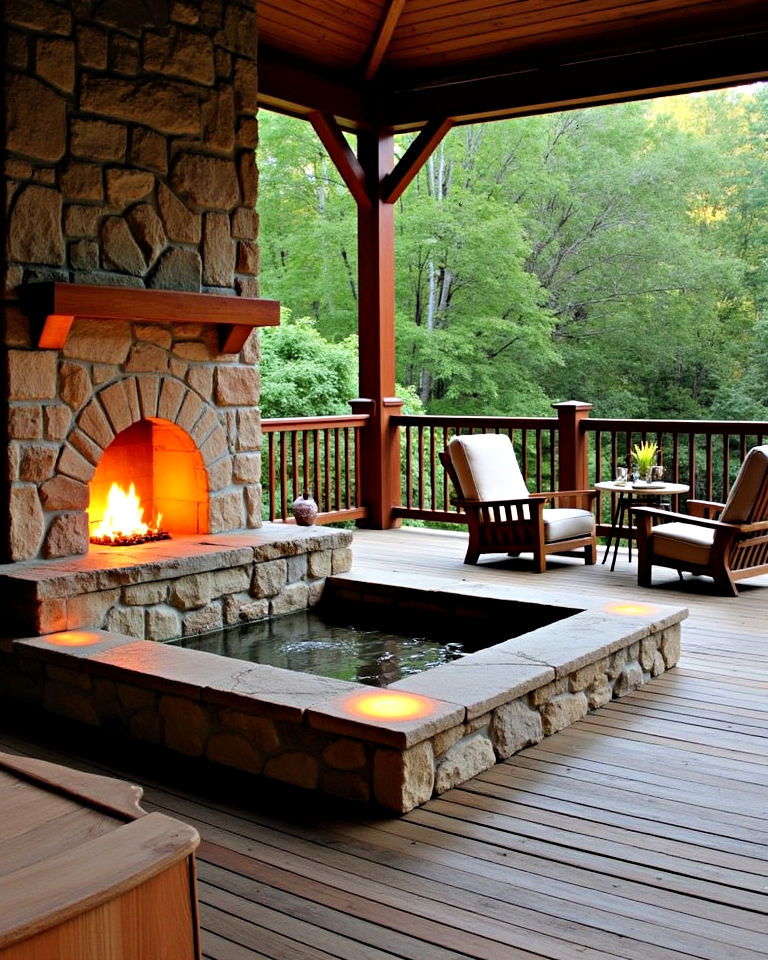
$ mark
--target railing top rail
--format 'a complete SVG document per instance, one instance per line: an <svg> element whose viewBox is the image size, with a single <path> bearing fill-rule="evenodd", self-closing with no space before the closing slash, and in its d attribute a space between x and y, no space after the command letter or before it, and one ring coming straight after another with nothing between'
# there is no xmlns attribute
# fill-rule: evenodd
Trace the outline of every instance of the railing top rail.
<svg viewBox="0 0 768 960"><path fill-rule="evenodd" d="M581 429L587 431L617 431L637 433L651 432L714 434L768 434L768 421L696 420L657 420L594 418L590 417L581 421Z"/></svg>
<svg viewBox="0 0 768 960"><path fill-rule="evenodd" d="M446 415L442 416L426 415L398 415L391 417L391 422L398 426L425 426L478 428L489 425L503 429L521 428L532 429L544 429L555 428L558 423L558 418L485 416L458 416Z"/></svg>
<svg viewBox="0 0 768 960"><path fill-rule="evenodd" d="M317 429L325 429L349 427L363 427L371 417L367 413L357 415L339 415L320 417L307 417L275 418L263 419L261 423L262 431L266 433L284 431L295 431Z"/></svg>

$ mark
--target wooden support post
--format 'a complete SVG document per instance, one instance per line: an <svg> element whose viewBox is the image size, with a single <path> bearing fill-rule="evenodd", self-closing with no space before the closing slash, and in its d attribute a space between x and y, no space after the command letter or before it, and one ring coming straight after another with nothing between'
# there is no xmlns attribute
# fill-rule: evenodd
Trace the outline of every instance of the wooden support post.
<svg viewBox="0 0 768 960"><path fill-rule="evenodd" d="M581 401L568 401L554 404L558 417L559 447L559 474L557 480L557 489L568 490L586 489L588 485L588 457L586 432L581 429L582 421L588 418L592 405ZM572 504L577 507L582 504ZM564 501L563 505L569 505Z"/></svg>
<svg viewBox="0 0 768 960"><path fill-rule="evenodd" d="M390 423L391 416L400 412L402 402L395 398L394 271L394 206L379 199L380 183L394 166L394 139L391 131L362 131L358 135L358 158L366 176L370 207L358 203L359 355L359 383L361 400L352 406L354 411L370 413L371 418L363 434L362 460L363 464L362 489L363 501L368 510L366 525L376 529L386 529L393 525L392 508L399 500L399 438Z"/></svg>
<svg viewBox="0 0 768 960"><path fill-rule="evenodd" d="M424 128L395 169L393 131L387 128L364 129L358 132L358 156L354 156L336 120L330 115L312 111L308 118L356 202L358 211L358 291L359 377L360 399L353 401L353 412L369 414L370 419L361 439L361 497L367 511L366 526L383 530L401 523L392 517L392 508L400 501L400 456L399 433L391 421L401 410L403 402L395 397L394 204L454 122L449 118L433 121ZM389 8L394 18L398 15L401 5L393 0Z"/></svg>

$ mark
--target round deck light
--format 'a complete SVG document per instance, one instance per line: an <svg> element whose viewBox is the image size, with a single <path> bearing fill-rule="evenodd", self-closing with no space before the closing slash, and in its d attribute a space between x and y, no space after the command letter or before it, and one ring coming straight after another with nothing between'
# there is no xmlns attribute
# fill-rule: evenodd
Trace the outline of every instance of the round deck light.
<svg viewBox="0 0 768 960"><path fill-rule="evenodd" d="M49 635L44 639L53 646L74 647L94 645L100 643L103 639L100 635L93 632L85 631L67 631Z"/></svg>
<svg viewBox="0 0 768 960"><path fill-rule="evenodd" d="M604 609L610 613L626 616L645 616L659 613L659 607L653 604L625 602L613 602L605 605Z"/></svg>
<svg viewBox="0 0 768 960"><path fill-rule="evenodd" d="M431 699L418 695L395 691L384 690L355 696L345 703L345 710L350 714L368 719L384 721L402 721L418 719L427 716L432 713L435 705Z"/></svg>

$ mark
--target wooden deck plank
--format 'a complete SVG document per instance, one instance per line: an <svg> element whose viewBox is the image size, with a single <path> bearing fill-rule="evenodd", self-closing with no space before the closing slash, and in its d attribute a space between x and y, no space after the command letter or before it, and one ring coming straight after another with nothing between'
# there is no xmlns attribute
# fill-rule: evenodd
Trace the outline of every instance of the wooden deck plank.
<svg viewBox="0 0 768 960"><path fill-rule="evenodd" d="M399 572L417 580L523 583L547 594L577 594L587 599L638 599L689 606L680 666L623 700L609 705L403 818L387 817L288 793L285 801L273 785L225 775L200 779L191 766L154 760L151 749L118 752L62 729L27 728L9 716L0 723L0 747L139 782L145 787L144 809L164 811L197 827L203 839L198 860L204 956L210 960L378 960L619 960L767 960L768 896L765 881L768 852L768 577L748 582L737 599L712 596L705 579L680 582L659 570L656 588L637 588L635 567L621 551L615 572L565 557L550 561L546 575L532 574L524 558L463 566L465 534L395 530L355 533L355 569Z"/></svg>

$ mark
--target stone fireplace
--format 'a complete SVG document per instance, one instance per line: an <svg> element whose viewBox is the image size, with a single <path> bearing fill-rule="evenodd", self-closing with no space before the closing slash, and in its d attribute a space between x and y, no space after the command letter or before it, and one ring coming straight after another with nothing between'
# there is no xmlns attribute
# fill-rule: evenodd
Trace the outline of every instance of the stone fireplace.
<svg viewBox="0 0 768 960"><path fill-rule="evenodd" d="M141 641L158 641L300 609L317 602L328 574L346 571L351 563L348 532L261 527L259 353L256 326L278 323L278 304L257 299L257 99L255 0L5 0L3 15L6 93L3 118L4 204L0 205L5 242L2 248L2 419L5 425L0 590L6 629L21 635L82 628L108 629ZM89 545L89 528L98 518L112 480L136 484L147 519L159 512L172 539L119 547Z"/></svg>
<svg viewBox="0 0 768 960"><path fill-rule="evenodd" d="M264 302L256 300L256 29L254 0L161 0L148 4L109 0L9 1L4 5L5 100L3 157L6 191L3 264L4 419L6 423L4 559L15 562L86 554L89 526L102 508L107 474L129 474L141 492L147 514L161 512L171 533L206 535L261 525L258 341L252 326L277 319L251 319Z"/></svg>
<svg viewBox="0 0 768 960"><path fill-rule="evenodd" d="M89 528L102 514L110 482L135 483L147 516L162 513L170 533L217 533L261 525L259 382L255 341L248 338L241 353L221 355L216 324L184 321L201 299L199 294L174 294L173 302L180 321L163 323L123 320L110 317L75 317L60 349L8 351L8 394L11 470L9 559L55 558L87 552ZM132 292L130 310L156 303L157 294ZM112 291L100 289L103 312L118 312L110 305ZM94 288L56 287L66 295ZM256 314L264 301L250 301ZM30 329L37 328L33 312Z"/></svg>

